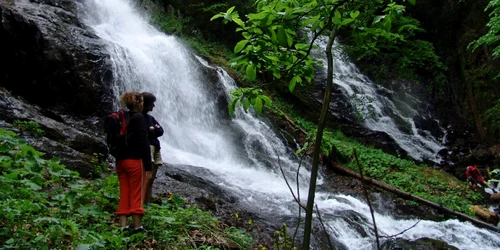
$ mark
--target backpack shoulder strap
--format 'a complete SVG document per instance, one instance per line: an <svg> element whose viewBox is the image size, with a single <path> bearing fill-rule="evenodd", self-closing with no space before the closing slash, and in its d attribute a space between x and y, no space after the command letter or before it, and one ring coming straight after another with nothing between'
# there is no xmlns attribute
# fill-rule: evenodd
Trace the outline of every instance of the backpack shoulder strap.
<svg viewBox="0 0 500 250"><path fill-rule="evenodd" d="M122 127L121 125L120 134L122 135L126 135L127 133L127 126L130 119L130 116L128 111L123 111L125 110L121 109L117 112L119 117L119 122L120 120Z"/></svg>

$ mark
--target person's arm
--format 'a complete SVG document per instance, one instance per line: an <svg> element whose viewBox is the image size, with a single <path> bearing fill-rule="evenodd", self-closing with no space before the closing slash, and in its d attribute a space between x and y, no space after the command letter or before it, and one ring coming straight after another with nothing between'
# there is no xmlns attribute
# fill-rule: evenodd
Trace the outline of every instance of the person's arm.
<svg viewBox="0 0 500 250"><path fill-rule="evenodd" d="M160 124L157 122L155 118L151 116L153 120L154 128L154 132L156 137L159 137L163 135L164 133L164 131Z"/></svg>

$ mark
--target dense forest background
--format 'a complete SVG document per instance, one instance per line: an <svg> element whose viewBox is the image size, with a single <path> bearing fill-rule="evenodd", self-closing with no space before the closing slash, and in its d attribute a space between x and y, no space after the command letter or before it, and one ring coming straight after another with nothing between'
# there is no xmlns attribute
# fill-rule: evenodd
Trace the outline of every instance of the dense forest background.
<svg viewBox="0 0 500 250"><path fill-rule="evenodd" d="M396 46L386 46L382 43L377 44L377 48L367 52L362 47L371 46L367 44L356 44L355 38L347 34L341 34L342 43L347 47L349 54L363 73L379 84L388 86L396 79L407 79L415 83L413 87L420 89L421 97L429 102L438 116L446 124L452 124L462 129L474 131L470 139L490 145L498 142L498 121L492 115L488 116L488 111L494 110L495 101L499 99L500 93L497 76L499 67L497 62L492 55L494 45L482 45L473 50L470 44L486 34L488 30L489 15L494 8L484 11L490 1L484 0L473 1L453 0L420 0L414 5L407 4L407 24L416 26L406 34L410 38ZM241 38L234 25L208 21L215 14L225 11L235 5L241 16L254 10L253 1L161 1L141 1L142 8L153 12L166 13L182 18L182 24L170 25L170 32L183 37L197 37L224 44L231 50Z"/></svg>

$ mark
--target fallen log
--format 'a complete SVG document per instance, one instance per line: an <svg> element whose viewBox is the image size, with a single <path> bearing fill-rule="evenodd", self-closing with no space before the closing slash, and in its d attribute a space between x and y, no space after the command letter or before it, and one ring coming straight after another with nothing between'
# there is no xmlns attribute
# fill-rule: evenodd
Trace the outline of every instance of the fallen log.
<svg viewBox="0 0 500 250"><path fill-rule="evenodd" d="M440 212L456 216L457 219L462 220L469 221L475 225L482 228L486 228L500 233L500 228L495 225L490 224L462 213L460 213L444 207L437 203L432 202L395 188L387 184L373 179L368 177L362 177L357 173L349 169L343 167L337 164L332 162L331 166L335 170L339 172L361 180L370 185L386 190L406 199L414 201L428 206L434 208Z"/></svg>
<svg viewBox="0 0 500 250"><path fill-rule="evenodd" d="M469 208L473 211L474 211L475 215L487 222L492 224L497 225L499 221L499 217L498 214L495 213L482 206L478 205L474 205Z"/></svg>
<svg viewBox="0 0 500 250"><path fill-rule="evenodd" d="M496 192L498 193L494 193L492 195L491 193L490 200L500 202L500 193Z"/></svg>

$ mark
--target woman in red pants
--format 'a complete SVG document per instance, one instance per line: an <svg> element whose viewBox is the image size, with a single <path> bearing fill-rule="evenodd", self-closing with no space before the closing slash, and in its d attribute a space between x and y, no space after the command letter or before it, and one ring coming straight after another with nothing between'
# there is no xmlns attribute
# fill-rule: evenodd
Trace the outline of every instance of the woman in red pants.
<svg viewBox="0 0 500 250"><path fill-rule="evenodd" d="M135 232L143 231L142 220L142 216L146 213L143 207L144 193L146 180L150 178L152 168L151 163L151 157L146 124L145 119L142 113L143 107L143 98L141 93L137 92L126 92L119 97L122 104L126 105L129 110L129 120L127 123L127 147L116 156L116 169L119 180L120 188L120 199L116 213L119 217L121 226L123 230L129 229L127 221L129 216L132 216L133 226Z"/></svg>

